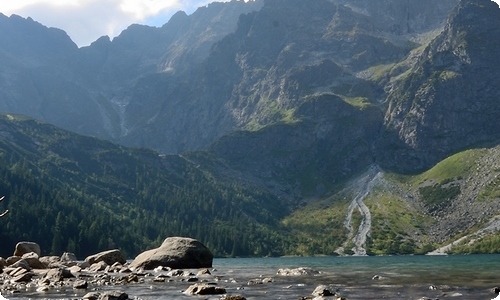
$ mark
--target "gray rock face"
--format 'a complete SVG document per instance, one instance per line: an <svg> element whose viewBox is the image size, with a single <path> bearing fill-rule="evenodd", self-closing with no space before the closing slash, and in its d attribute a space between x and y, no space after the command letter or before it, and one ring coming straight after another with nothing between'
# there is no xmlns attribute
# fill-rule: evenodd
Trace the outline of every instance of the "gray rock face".
<svg viewBox="0 0 500 300"><path fill-rule="evenodd" d="M455 152L471 146L486 145L500 138L500 126L497 120L500 113L498 75L498 67L500 63L500 48L496 42L500 39L500 11L493 1L461 1L449 18L444 31L424 50L410 75L398 82L389 96L389 105L385 118L385 125L394 142L385 144L400 150L385 153L391 155L383 161L392 163L400 168L417 170L426 168Z"/></svg>
<svg viewBox="0 0 500 300"><path fill-rule="evenodd" d="M160 266L177 269L200 268L205 268L212 267L213 255L204 245L195 239L182 237L168 237L159 248L146 251L138 255L130 265L131 269L143 268L149 270L153 269Z"/></svg>

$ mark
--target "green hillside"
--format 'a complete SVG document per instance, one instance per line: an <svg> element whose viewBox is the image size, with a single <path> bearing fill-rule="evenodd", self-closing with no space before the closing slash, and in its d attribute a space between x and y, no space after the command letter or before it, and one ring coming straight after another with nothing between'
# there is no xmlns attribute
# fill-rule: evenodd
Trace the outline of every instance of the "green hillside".
<svg viewBox="0 0 500 300"><path fill-rule="evenodd" d="M0 192L7 197L3 205L11 211L1 222L0 238L3 242L0 255L9 256L16 243L22 240L34 241L40 244L44 254L60 254L64 251L74 252L80 257L111 248L120 247L130 258L149 247L155 246L167 236L190 236L200 239L217 255L272 255L281 253L282 239L276 230L276 223L286 211L272 195L245 183L237 184L217 180L202 166L190 162L188 157L162 155L146 149L128 149L98 139L80 136L33 120L11 115L0 116Z"/></svg>

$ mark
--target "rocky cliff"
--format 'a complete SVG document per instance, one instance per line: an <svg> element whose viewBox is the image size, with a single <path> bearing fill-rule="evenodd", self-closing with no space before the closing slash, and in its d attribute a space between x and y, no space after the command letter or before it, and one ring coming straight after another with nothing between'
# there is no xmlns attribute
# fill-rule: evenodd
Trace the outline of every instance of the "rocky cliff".
<svg viewBox="0 0 500 300"><path fill-rule="evenodd" d="M425 48L414 67L401 77L393 87L388 96L388 107L385 118L385 124L389 137L396 140L391 146L398 148L385 161L408 170L428 167L459 150L481 145L496 144L500 138L497 118L499 111L500 88L497 69L500 63L500 10L496 4L490 1L461 1L450 16L442 33Z"/></svg>

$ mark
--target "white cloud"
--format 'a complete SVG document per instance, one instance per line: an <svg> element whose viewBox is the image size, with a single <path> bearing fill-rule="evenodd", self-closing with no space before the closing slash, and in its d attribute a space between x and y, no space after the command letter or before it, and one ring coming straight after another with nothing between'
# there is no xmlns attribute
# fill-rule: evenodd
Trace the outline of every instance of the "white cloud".
<svg viewBox="0 0 500 300"><path fill-rule="evenodd" d="M15 14L25 17L30 17L46 26L59 28L65 30L75 43L81 46L88 45L101 36L107 35L113 38L119 34L131 24L136 23L154 26L160 26L166 23L173 14L179 10L183 10L190 14L197 8L215 0L0 0L0 12L8 16ZM500 0L494 1L500 5Z"/></svg>

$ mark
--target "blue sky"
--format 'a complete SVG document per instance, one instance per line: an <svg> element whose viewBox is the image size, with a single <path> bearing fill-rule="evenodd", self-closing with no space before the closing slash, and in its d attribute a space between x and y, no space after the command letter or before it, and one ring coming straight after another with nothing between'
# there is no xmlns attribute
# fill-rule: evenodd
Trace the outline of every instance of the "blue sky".
<svg viewBox="0 0 500 300"><path fill-rule="evenodd" d="M105 34L113 38L130 25L135 23L156 26L161 26L166 23L175 12L182 10L189 14L195 11L198 7L206 5L215 0L0 0L0 12L8 16L15 14L25 17L30 17L48 27L56 27L64 30L78 46L86 46ZM500 0L494 0L499 4Z"/></svg>

